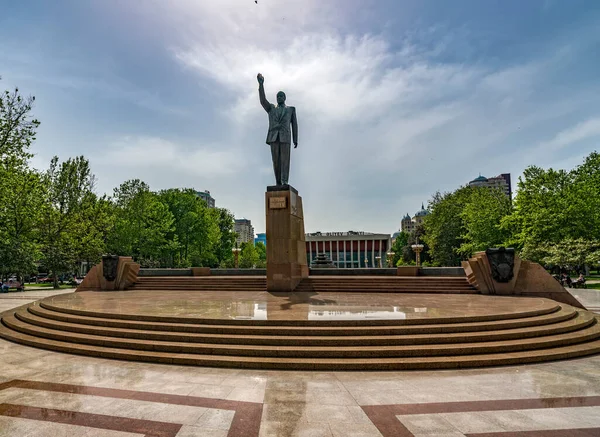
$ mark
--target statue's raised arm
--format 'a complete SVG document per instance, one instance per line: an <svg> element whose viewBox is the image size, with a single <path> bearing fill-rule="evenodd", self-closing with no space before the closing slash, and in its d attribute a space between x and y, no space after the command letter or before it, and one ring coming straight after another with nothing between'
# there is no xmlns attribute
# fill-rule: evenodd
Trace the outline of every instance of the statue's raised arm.
<svg viewBox="0 0 600 437"><path fill-rule="evenodd" d="M260 73L256 76L259 84L259 97L261 105L268 114L269 126L266 139L266 143L270 146L276 182L277 186L283 186L288 185L291 146L292 140L295 148L298 143L298 128L295 107L286 105L286 94L282 91L276 92L277 106L267 101L263 85L264 83L264 77Z"/></svg>
<svg viewBox="0 0 600 437"><path fill-rule="evenodd" d="M262 74L258 72L257 78L259 85L259 99L261 104L265 110L265 111L270 112L272 105L271 103L267 101L263 85L264 83L264 78Z"/></svg>

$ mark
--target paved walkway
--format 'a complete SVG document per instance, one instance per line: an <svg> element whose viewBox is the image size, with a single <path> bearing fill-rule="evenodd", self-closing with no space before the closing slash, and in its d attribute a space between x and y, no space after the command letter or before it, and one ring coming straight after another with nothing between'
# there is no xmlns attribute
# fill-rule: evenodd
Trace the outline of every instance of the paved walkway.
<svg viewBox="0 0 600 437"><path fill-rule="evenodd" d="M576 288L566 288L569 292L589 310L595 312L600 313L600 290L591 288L584 289Z"/></svg>
<svg viewBox="0 0 600 437"><path fill-rule="evenodd" d="M175 437L294 436L393 437L428 436L463 437L600 436L600 356L544 364L468 370L393 372L298 372L221 369L138 363L69 355L31 348L0 340L0 437L51 437L129 437L152 436ZM5 309L38 298L68 290L0 294L0 303Z"/></svg>
<svg viewBox="0 0 600 437"><path fill-rule="evenodd" d="M43 298L60 294L72 293L76 289L63 289L57 290L45 288L33 289L35 290L27 289L23 292L16 292L0 293L0 312L19 306L39 300Z"/></svg>

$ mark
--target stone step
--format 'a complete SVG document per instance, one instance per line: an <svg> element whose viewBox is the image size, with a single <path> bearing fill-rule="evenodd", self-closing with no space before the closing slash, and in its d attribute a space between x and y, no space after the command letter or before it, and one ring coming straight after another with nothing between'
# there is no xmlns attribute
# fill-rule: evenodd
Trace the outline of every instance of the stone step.
<svg viewBox="0 0 600 437"><path fill-rule="evenodd" d="M103 317L78 315L54 311L34 303L27 307L28 312L41 318L78 325L120 328L130 330L161 331L183 333L192 333L216 335L273 336L292 336L299 339L303 336L316 336L320 337L333 336L395 336L421 334L444 334L508 330L533 327L541 327L553 324L558 324L575 318L578 314L577 310L569 306L557 309L546 314L528 316L521 318L462 323L446 323L438 324L432 323L416 325L388 325L381 326L369 324L365 324L354 326L304 326L300 323L296 326L285 326L249 324L237 325L223 324L218 320L209 321L205 324L156 322L108 318L108 314Z"/></svg>
<svg viewBox="0 0 600 437"><path fill-rule="evenodd" d="M344 292L351 293L361 292L376 293L412 293L416 294L425 293L432 293L479 294L479 292L473 289L463 288L458 288L454 289L450 288L419 288L381 287L368 287L355 287L337 288L329 287L319 288L317 287L308 289L302 288L296 289L295 292L323 292L340 293ZM156 286L152 287L141 285L137 285L129 288L129 290L135 290L162 291L166 292L175 290L182 291L243 291L247 292L260 291L266 291L266 286L261 288L240 286L236 287L217 287L208 285L204 286Z"/></svg>
<svg viewBox="0 0 600 437"><path fill-rule="evenodd" d="M244 368L302 370L340 371L351 370L389 370L432 369L491 366L530 363L584 356L600 352L600 340L595 340L546 349L527 350L509 353L497 353L474 355L413 357L369 358L344 358L266 357L189 354L123 349L106 346L79 344L44 338L15 331L2 324L0 328L0 337L22 344L56 351L97 357L172 364Z"/></svg>
<svg viewBox="0 0 600 437"><path fill-rule="evenodd" d="M235 291L265 291L267 286L249 286L244 284L223 286L211 284L166 284L156 285L136 284L127 289L146 290L159 290L163 291L176 290L188 290L192 291L197 290L212 290Z"/></svg>
<svg viewBox="0 0 600 437"><path fill-rule="evenodd" d="M312 276L302 280L303 282L314 283L324 283L332 281L348 283L367 282L386 282L425 283L467 283L467 277L414 277L392 276ZM262 276L250 276L246 277L234 276L224 276L220 277L208 276L183 276L149 277L139 276L137 282L163 282L167 281L176 282L227 282L266 283L266 277Z"/></svg>
<svg viewBox="0 0 600 437"><path fill-rule="evenodd" d="M431 293L478 293L464 277L418 277L384 276L318 276L303 279L296 289L297 292L372 292ZM169 290L254 291L266 291L266 277L255 277L251 276L241 277L237 276L225 277L187 277L139 277L137 282L130 288L134 290L158 290L165 291Z"/></svg>
<svg viewBox="0 0 600 437"><path fill-rule="evenodd" d="M448 293L453 294L480 294L477 290L471 289L454 289L443 287L445 288L433 288L425 289L421 287L407 288L393 287L395 286L385 287L374 286L372 287L355 287L337 288L329 287L299 288L294 291L297 292L329 292L333 293L352 292L364 292L375 293L379 292L384 293L413 293L417 294L421 293L425 294L430 293L440 293L444 294Z"/></svg>
<svg viewBox="0 0 600 437"><path fill-rule="evenodd" d="M71 343L138 350L190 354L246 356L309 358L371 358L448 356L518 352L522 351L566 346L600 339L600 325L596 324L596 317L588 315L593 322L576 331L529 338L474 343L465 339L456 343L446 344L428 344L381 346L335 346L331 347L313 346L272 346L240 344L194 343L175 341L160 341L144 339L108 337L103 335L84 334L53 329L32 325L21 320L13 313L2 318L4 325L18 332L48 339Z"/></svg>
<svg viewBox="0 0 600 437"><path fill-rule="evenodd" d="M197 343L241 344L254 345L289 346L377 346L433 344L468 342L485 342L528 338L567 333L585 328L594 323L595 319L589 312L569 320L547 325L539 325L522 328L455 333L384 335L357 335L335 336L264 335L251 333L245 334L227 334L172 332L160 332L148 330L89 325L71 322L58 321L40 316L29 308L21 309L15 313L16 318L26 323L54 330L101 336L148 340Z"/></svg>
<svg viewBox="0 0 600 437"><path fill-rule="evenodd" d="M458 316L431 318L381 319L333 320L283 320L271 319L267 320L255 319L218 319L219 324L236 325L245 325L258 326L262 325L281 326L317 326L322 327L380 325L410 325L441 324L475 322L514 319L530 317L557 312L561 307L556 301L546 300L540 308L486 315L474 314ZM51 304L52 297L46 301L40 301L39 306L57 312L94 317L108 317L116 319L173 323L213 324L216 319L189 317L150 315L121 312L96 311L73 308ZM98 293L98 298L102 301L106 298L103 293ZM434 296L423 294L424 298ZM221 304L226 305L226 300ZM359 307L364 309L364 305Z"/></svg>
<svg viewBox="0 0 600 437"><path fill-rule="evenodd" d="M466 281L462 282L426 282L422 283L416 282L390 281L359 281L345 282L331 280L333 281L313 282L301 282L297 287L314 287L337 286L387 286L410 287L462 287L473 288ZM239 282L232 280L223 282L209 281L136 281L135 285L152 286L179 285L206 286L237 286L241 285L250 286L265 286L267 281L255 282Z"/></svg>

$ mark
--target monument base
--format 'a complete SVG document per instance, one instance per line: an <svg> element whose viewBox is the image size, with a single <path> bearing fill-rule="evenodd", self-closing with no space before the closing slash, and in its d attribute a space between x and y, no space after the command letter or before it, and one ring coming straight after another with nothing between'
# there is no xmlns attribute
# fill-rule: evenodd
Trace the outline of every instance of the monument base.
<svg viewBox="0 0 600 437"><path fill-rule="evenodd" d="M297 195L299 193L298 192L295 188L288 184L283 184L285 185L279 185L267 186L267 192L289 191L291 191Z"/></svg>
<svg viewBox="0 0 600 437"><path fill-rule="evenodd" d="M108 281L103 275L103 260L98 264L93 266L87 274L81 284L77 287L76 291L107 291L124 290L130 287L136 282L140 268L139 264L133 261L132 257L124 257L120 256L117 263L116 276L114 280Z"/></svg>
<svg viewBox="0 0 600 437"><path fill-rule="evenodd" d="M266 207L266 231L267 243L266 247L267 263L267 291L293 291L303 278L308 277L309 272L306 255L305 236L302 201L296 189L288 185L283 186L269 186L265 195Z"/></svg>
<svg viewBox="0 0 600 437"><path fill-rule="evenodd" d="M537 297L547 298L579 308L586 308L557 281L540 265L534 262L520 259L516 254L514 257L513 274L511 279L507 282L498 282L493 277L489 259L486 252L478 252L468 260L462 262L468 282L483 294L491 295Z"/></svg>

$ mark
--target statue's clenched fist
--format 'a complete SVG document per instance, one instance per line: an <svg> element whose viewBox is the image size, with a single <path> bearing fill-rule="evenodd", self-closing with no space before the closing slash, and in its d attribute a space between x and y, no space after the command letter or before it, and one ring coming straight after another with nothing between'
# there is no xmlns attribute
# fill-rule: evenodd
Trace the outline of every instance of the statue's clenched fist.
<svg viewBox="0 0 600 437"><path fill-rule="evenodd" d="M264 82L264 78L262 74L260 73L258 73L257 77L258 83L262 85Z"/></svg>

